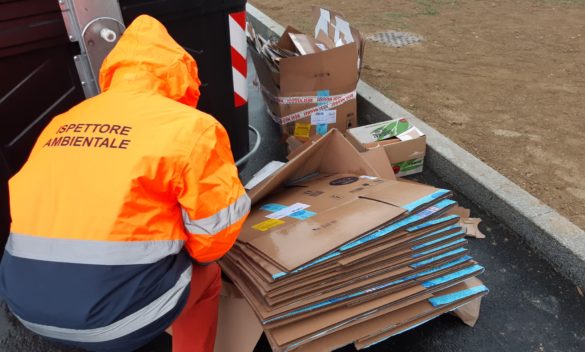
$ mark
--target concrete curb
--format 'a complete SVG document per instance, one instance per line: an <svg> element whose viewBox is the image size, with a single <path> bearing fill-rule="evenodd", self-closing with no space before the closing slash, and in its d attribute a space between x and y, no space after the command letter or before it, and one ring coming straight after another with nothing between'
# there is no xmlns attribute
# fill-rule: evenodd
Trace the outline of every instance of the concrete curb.
<svg viewBox="0 0 585 352"><path fill-rule="evenodd" d="M585 287L585 232L551 208L531 195L443 135L360 79L358 83L358 109L361 121L367 123L382 121L391 118L407 118L427 135L427 154L425 158L425 165L434 171L449 184L496 217L524 239L528 244L539 252L561 273L578 286ZM279 36L283 33L284 28L254 6L247 4L248 19L253 25L256 31L266 37Z"/></svg>

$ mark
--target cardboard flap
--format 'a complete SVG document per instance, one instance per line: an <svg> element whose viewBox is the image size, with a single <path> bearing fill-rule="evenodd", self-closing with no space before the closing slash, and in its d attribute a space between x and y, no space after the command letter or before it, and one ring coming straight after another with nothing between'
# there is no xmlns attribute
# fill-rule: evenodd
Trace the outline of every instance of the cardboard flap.
<svg viewBox="0 0 585 352"><path fill-rule="evenodd" d="M309 219L293 223L289 226L278 228L268 235L255 237L250 243L259 250L272 258L288 270L291 271L304 264L331 251L356 237L400 215L404 210L391 206L385 206L377 202L364 199L357 199L323 212Z"/></svg>
<svg viewBox="0 0 585 352"><path fill-rule="evenodd" d="M391 180L396 180L395 174L391 166L391 164L383 147L378 146L362 153L361 155L377 170L381 177Z"/></svg>
<svg viewBox="0 0 585 352"><path fill-rule="evenodd" d="M325 45L317 40L305 34L289 33L289 37L293 42L297 51L302 55L312 54L320 52L328 49Z"/></svg>
<svg viewBox="0 0 585 352"><path fill-rule="evenodd" d="M389 158L392 163L417 158L421 158L425 155L426 147L426 136L422 136L418 138L398 143L394 143L391 148L386 149Z"/></svg>
<svg viewBox="0 0 585 352"><path fill-rule="evenodd" d="M310 139L304 142L304 143L299 141L296 137L292 136L291 136L287 139L287 143L288 143L290 148L292 149L287 156L287 160L291 160L293 159L302 152L308 148L316 141L321 138L321 136L317 134L316 134L308 138ZM296 142L300 143L300 145L295 145Z"/></svg>
<svg viewBox="0 0 585 352"><path fill-rule="evenodd" d="M397 206L402 207L422 199L435 193L438 189L431 186L421 184L407 183L395 181L396 182L387 182L384 184L379 186L374 190L365 195L361 195L360 197L375 200Z"/></svg>
<svg viewBox="0 0 585 352"><path fill-rule="evenodd" d="M354 43L323 51L318 53L285 58L280 61L280 86L282 95L287 96L303 95L303 92L310 92L320 90L329 90L331 95L347 93L355 89L357 78L357 53L356 44Z"/></svg>
<svg viewBox="0 0 585 352"><path fill-rule="evenodd" d="M273 78L278 76L278 73L272 71L267 63L260 53L253 49L247 51L250 52L258 77L264 89L268 90L269 93L274 96L278 96L279 92L277 85L280 82L276 82Z"/></svg>
<svg viewBox="0 0 585 352"><path fill-rule="evenodd" d="M338 43L348 43L352 42L356 43L358 50L358 54L360 65L363 61L363 57L365 46L365 41L358 30L351 26L346 20L344 14L329 9L316 6L312 6L312 16L315 24L314 37L323 42L326 42L333 47Z"/></svg>
<svg viewBox="0 0 585 352"><path fill-rule="evenodd" d="M462 219L469 218L470 216L470 210L466 208L459 206L457 206L447 212L447 214L457 215Z"/></svg>
<svg viewBox="0 0 585 352"><path fill-rule="evenodd" d="M479 318L480 309L481 305L481 297L479 297L458 308L451 313L461 319L462 322L468 326L474 327L477 322Z"/></svg>
<svg viewBox="0 0 585 352"><path fill-rule="evenodd" d="M317 40L321 42L329 49L335 48L335 44L333 42L328 36L323 33L325 32L319 32L316 37Z"/></svg>
<svg viewBox="0 0 585 352"><path fill-rule="evenodd" d="M462 304L476 300L487 293L485 292L480 292L470 297L466 297L453 303L438 307L433 307L426 301L421 302L370 321L363 325L364 330L369 332L363 337L356 340L354 344L357 349L363 349L390 337L409 330L422 324L441 314L448 312L456 308ZM434 297L466 290L477 285L470 284L469 279L463 282L439 292L433 294ZM365 329L368 324L377 324L378 334L371 332L376 330L371 326ZM351 335L351 330L345 329L346 334Z"/></svg>
<svg viewBox="0 0 585 352"><path fill-rule="evenodd" d="M286 27L286 28L282 35L277 44L278 47L281 48L292 51L296 51L296 48L292 40L289 35L289 33L297 34L301 34L303 33L290 25Z"/></svg>
<svg viewBox="0 0 585 352"><path fill-rule="evenodd" d="M262 333L262 327L257 317L249 305L243 297L239 298L232 296L225 296L221 295L218 311L218 318L216 342L214 348L214 352L232 352L253 351ZM233 287L232 291L237 291L237 287Z"/></svg>
<svg viewBox="0 0 585 352"><path fill-rule="evenodd" d="M254 188L248 193L251 199L253 204L272 192L288 181L301 178L314 173L326 173L330 174L339 173L348 173L358 175L380 176L373 167L361 157L359 152L347 141L339 131L332 129L324 136L309 146L271 176Z"/></svg>

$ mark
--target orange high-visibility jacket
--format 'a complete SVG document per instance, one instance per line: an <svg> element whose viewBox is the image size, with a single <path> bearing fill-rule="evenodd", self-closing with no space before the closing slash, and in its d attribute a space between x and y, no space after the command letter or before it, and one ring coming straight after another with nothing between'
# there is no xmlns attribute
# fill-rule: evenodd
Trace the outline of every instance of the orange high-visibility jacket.
<svg viewBox="0 0 585 352"><path fill-rule="evenodd" d="M128 28L104 62L100 71L101 94L85 101L52 120L39 137L25 166L10 181L11 232L0 269L0 292L13 312L25 326L43 336L94 350L129 351L146 342L167 327L180 312L186 299L191 278L191 258L200 263L216 261L231 248L249 211L250 202L239 180L226 131L214 118L195 109L199 95L199 83L195 60L171 38L162 24L149 16L140 16Z"/></svg>

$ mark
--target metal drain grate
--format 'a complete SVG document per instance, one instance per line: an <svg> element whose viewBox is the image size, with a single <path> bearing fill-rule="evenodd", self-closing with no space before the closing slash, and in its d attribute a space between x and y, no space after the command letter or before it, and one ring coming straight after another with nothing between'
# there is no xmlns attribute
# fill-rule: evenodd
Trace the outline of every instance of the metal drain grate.
<svg viewBox="0 0 585 352"><path fill-rule="evenodd" d="M367 39L373 41L378 42L398 48L420 42L424 40L423 37L412 33L392 31L383 32L374 34L367 37Z"/></svg>

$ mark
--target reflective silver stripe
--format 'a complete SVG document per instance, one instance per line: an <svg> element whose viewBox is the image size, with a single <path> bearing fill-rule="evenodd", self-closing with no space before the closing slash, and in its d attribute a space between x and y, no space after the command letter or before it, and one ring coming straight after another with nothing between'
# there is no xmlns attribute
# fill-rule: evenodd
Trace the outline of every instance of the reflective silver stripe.
<svg viewBox="0 0 585 352"><path fill-rule="evenodd" d="M158 298L143 308L120 320L107 326L91 329L83 330L63 328L29 322L17 316L23 325L32 331L46 337L69 341L84 342L103 342L108 341L122 337L140 329L160 318L174 308L179 300L185 288L190 284L192 272L192 267L190 267L182 273L174 286Z"/></svg>
<svg viewBox="0 0 585 352"><path fill-rule="evenodd" d="M183 248L184 241L180 240L140 241L127 242L84 240L51 238L11 233L5 247L7 252L16 257L55 262L103 265L119 265L148 264L156 262L165 257L176 254Z"/></svg>
<svg viewBox="0 0 585 352"><path fill-rule="evenodd" d="M185 209L182 209L183 220L185 228L192 234L203 235L214 235L227 228L243 218L250 210L251 201L247 194L244 193L233 203L209 217L195 220L190 219Z"/></svg>

